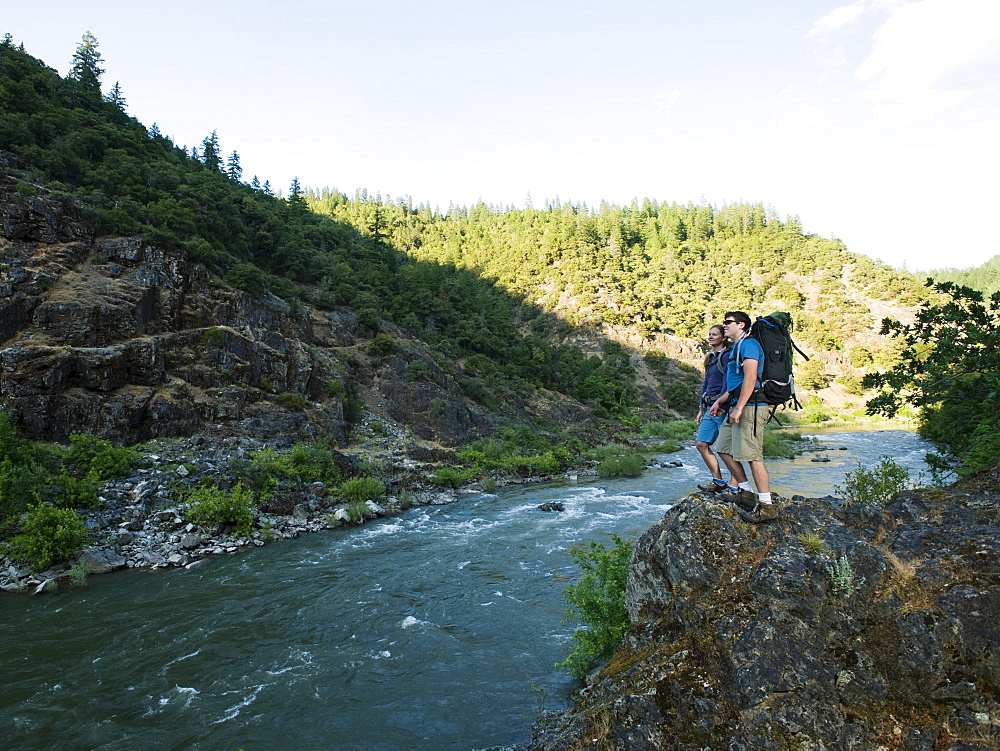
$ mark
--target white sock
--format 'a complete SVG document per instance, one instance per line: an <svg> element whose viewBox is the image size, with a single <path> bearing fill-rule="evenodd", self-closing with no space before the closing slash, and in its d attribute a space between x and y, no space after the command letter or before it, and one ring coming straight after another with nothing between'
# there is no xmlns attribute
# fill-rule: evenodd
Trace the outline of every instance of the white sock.
<svg viewBox="0 0 1000 751"><path fill-rule="evenodd" d="M751 485L749 481L745 481L738 484L738 488L744 490L748 492L752 492Z"/></svg>
<svg viewBox="0 0 1000 751"><path fill-rule="evenodd" d="M773 503L772 502L771 493L767 492L768 493L758 493L758 499L761 504L765 504L769 505Z"/></svg>

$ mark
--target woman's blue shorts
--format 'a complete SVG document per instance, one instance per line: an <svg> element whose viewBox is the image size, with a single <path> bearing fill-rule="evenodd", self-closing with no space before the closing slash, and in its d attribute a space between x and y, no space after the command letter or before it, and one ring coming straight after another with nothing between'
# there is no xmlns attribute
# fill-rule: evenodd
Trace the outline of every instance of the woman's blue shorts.
<svg viewBox="0 0 1000 751"><path fill-rule="evenodd" d="M709 444L714 443L718 436L720 428L728 416L724 414L718 417L712 417L706 412L699 424L696 435L696 441L703 441Z"/></svg>

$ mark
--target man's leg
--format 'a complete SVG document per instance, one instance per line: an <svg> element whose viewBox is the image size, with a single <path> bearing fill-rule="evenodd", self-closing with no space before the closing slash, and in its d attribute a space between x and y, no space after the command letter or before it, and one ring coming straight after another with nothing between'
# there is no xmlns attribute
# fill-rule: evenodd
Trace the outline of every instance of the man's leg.
<svg viewBox="0 0 1000 751"><path fill-rule="evenodd" d="M746 473L741 462L736 461L731 454L720 452L719 456L723 461L737 485L748 481Z"/></svg>
<svg viewBox="0 0 1000 751"><path fill-rule="evenodd" d="M756 490L758 494L770 492L769 483L769 472L764 461L749 461L750 468Z"/></svg>
<svg viewBox="0 0 1000 751"><path fill-rule="evenodd" d="M739 439L741 456L749 462L757 493L757 503L753 509L740 511L740 517L746 521L758 523L776 519L777 511L771 499L768 471L763 458L763 439L768 413L765 408L759 408L754 416L743 425Z"/></svg>
<svg viewBox="0 0 1000 751"><path fill-rule="evenodd" d="M715 444L715 448L731 475L731 481L738 486L748 486L748 481L742 463L734 459L734 446L738 440L737 435L738 426L731 423L725 418L721 425L718 437Z"/></svg>

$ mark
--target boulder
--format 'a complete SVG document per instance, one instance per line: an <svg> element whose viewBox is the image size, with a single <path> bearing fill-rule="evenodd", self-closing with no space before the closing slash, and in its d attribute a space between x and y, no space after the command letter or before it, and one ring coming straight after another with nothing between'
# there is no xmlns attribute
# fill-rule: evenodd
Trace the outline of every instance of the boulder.
<svg viewBox="0 0 1000 751"><path fill-rule="evenodd" d="M78 563L88 566L91 573L105 573L114 570L120 569L125 567L127 563L125 557L119 553L111 549L105 548L96 548L83 550L77 557Z"/></svg>
<svg viewBox="0 0 1000 751"><path fill-rule="evenodd" d="M1000 543L998 479L974 487L902 492L885 510L799 497L771 523L748 525L717 499L694 495L676 505L637 541L630 567L626 596L631 626L618 653L599 671L571 709L546 715L536 724L531 749L603 748L626 749L758 749L995 748L1000 724Z"/></svg>

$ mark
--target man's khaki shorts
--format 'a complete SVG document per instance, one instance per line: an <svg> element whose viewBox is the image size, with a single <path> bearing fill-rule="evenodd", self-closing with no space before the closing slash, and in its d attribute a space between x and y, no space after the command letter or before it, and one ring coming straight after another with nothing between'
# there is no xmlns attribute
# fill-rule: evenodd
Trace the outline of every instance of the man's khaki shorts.
<svg viewBox="0 0 1000 751"><path fill-rule="evenodd" d="M763 461L763 438L771 407L767 405L747 405L743 410L740 423L730 423L728 417L720 428L719 435L713 447L719 453L731 454L736 461ZM754 429L756 423L756 436Z"/></svg>

